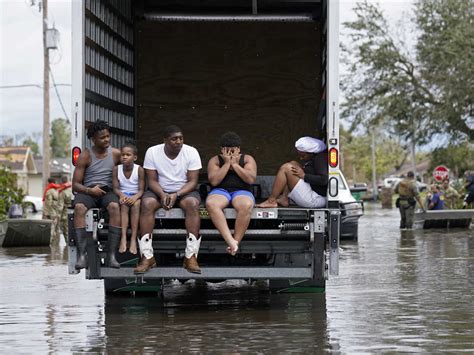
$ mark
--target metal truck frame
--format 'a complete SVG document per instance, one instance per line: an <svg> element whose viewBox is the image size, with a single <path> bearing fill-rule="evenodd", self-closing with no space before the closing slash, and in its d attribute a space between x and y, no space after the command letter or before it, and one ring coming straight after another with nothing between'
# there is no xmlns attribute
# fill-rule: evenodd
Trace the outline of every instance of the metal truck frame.
<svg viewBox="0 0 474 355"><path fill-rule="evenodd" d="M202 275L190 274L181 266L185 243L184 214L177 208L167 211L161 209L157 211L153 243L158 266L142 275L133 275L133 267L138 258L127 254L117 256L122 265L120 269L106 268L103 263L106 250L107 219L103 211L92 209L87 214L87 230L93 235L87 249L89 261L85 274L87 279L103 279L106 292L163 290L164 281L171 279L199 279L219 281L228 279L269 280L270 290L280 292L304 292L324 289L328 275L338 275L339 243L341 214L338 193L339 164L338 159L339 146L338 19L338 1L315 0L298 3L320 4L323 25L322 72L322 84L325 95L325 106L322 120L328 147L329 163L328 203L325 209L287 208L254 208L250 225L236 257L226 255L224 241L212 224L205 209L201 208L201 232L203 237L199 257ZM129 137L134 137L139 128L134 120L136 109L133 98L134 72L132 49L134 39L132 5L131 0L73 0L72 47L73 48L72 97L74 110L72 128L73 160L83 148L90 144L85 138L86 120L105 119L111 125L112 145L119 146ZM276 15L260 14L257 0L252 0L252 14L205 15L177 14L144 14L157 21L313 21L313 15L292 13ZM69 215L69 274L75 274L76 249L74 240L73 211ZM236 214L234 209L224 209L231 228ZM263 185L271 185L271 178L260 179ZM280 3L295 3L290 1L274 1Z"/></svg>

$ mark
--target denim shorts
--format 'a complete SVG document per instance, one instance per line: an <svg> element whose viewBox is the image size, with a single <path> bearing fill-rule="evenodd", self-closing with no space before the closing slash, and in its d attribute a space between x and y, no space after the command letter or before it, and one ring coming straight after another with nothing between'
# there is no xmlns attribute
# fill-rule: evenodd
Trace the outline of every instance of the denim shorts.
<svg viewBox="0 0 474 355"><path fill-rule="evenodd" d="M231 192L221 188L214 188L209 192L208 196L215 195L221 195L227 198L228 202L231 203L231 202L235 197L240 196L247 196L252 199L252 200L255 205L255 199L253 195L250 191L244 190L238 190Z"/></svg>

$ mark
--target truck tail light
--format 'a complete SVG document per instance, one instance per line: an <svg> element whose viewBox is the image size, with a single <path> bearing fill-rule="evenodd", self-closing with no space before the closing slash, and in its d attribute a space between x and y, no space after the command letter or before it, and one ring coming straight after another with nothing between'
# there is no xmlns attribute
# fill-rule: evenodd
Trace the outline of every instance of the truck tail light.
<svg viewBox="0 0 474 355"><path fill-rule="evenodd" d="M73 166L76 166L78 158L81 153L81 149L79 147L75 146L72 150L72 162Z"/></svg>
<svg viewBox="0 0 474 355"><path fill-rule="evenodd" d="M337 167L338 163L338 150L335 148L331 148L329 151L329 163L330 167L334 168Z"/></svg>

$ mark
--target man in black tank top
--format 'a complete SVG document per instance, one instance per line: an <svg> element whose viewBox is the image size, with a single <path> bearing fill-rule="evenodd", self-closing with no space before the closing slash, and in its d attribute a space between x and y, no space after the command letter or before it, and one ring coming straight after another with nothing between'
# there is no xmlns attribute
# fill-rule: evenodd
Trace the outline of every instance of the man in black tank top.
<svg viewBox="0 0 474 355"><path fill-rule="evenodd" d="M72 189L75 194L74 203L74 215L75 241L78 251L77 261L75 268L79 270L88 267L86 255L87 240L93 237L86 230L85 216L88 209L99 207L106 208L109 215L109 222L106 265L115 268L120 268L120 264L116 261L115 254L118 249L121 233L119 198L113 191L112 184L112 168L120 162L120 150L110 147L110 127L106 122L99 120L90 125L87 131L87 137L93 141L92 150L85 149L78 158L72 181Z"/></svg>
<svg viewBox="0 0 474 355"><path fill-rule="evenodd" d="M239 136L233 132L228 132L222 135L220 143L221 149L221 154L213 157L209 160L207 171L209 181L213 188L209 194L206 201L206 208L215 226L223 237L228 246L227 251L230 255L234 255L238 252L238 247L248 227L255 202L254 196L251 191L253 182L255 184L257 173L257 167L254 158L247 154L242 154L240 150L241 140ZM230 230L222 210L230 205L237 211L234 234L233 236Z"/></svg>

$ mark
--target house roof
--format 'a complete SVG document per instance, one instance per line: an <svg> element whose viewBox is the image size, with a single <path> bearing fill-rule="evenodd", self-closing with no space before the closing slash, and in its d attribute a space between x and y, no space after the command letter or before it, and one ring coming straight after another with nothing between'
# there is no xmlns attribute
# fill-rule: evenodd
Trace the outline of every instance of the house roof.
<svg viewBox="0 0 474 355"><path fill-rule="evenodd" d="M53 175L61 175L70 174L71 170L71 159L69 158L51 158L50 163L50 174ZM43 173L43 159L41 158L37 158L39 159L35 159L35 163L37 168L38 175Z"/></svg>
<svg viewBox="0 0 474 355"><path fill-rule="evenodd" d="M406 175L409 171L413 171L413 166L411 162L405 162L400 169L391 172L386 176L399 176ZM416 165L416 174L422 176L428 173L428 170L430 166L430 160L424 160Z"/></svg>
<svg viewBox="0 0 474 355"><path fill-rule="evenodd" d="M0 147L0 164L8 167L15 173L21 172L25 172L34 174L37 172L35 164L31 150L29 147L20 146L16 147Z"/></svg>

